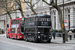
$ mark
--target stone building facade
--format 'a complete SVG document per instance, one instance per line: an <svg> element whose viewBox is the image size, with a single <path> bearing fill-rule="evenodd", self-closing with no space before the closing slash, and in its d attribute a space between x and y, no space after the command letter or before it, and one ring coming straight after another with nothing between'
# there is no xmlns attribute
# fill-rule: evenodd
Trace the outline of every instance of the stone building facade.
<svg viewBox="0 0 75 50"><path fill-rule="evenodd" d="M37 4L36 4L34 8L38 15L39 14L46 14L51 15L52 24L52 28L58 30L60 30L61 29L59 20L58 11L54 8L50 6L49 6L43 2L42 1L43 0L40 0L40 2ZM75 23L75 0L64 0L64 18L65 26L67 30L72 29L71 27L70 29L70 27L75 25L74 21ZM4 22L5 24L4 28L6 29L7 24L10 24L10 20L8 16L9 15L1 15L0 17L4 19L0 19L0 21L6 21ZM25 3L25 9L24 16L26 17L34 15L33 14L33 13L27 5ZM57 2L60 7L63 13L63 0L57 0ZM17 13L11 13L11 14L14 20L14 17L15 19L17 14L18 17L22 17L21 16L20 12L17 11ZM50 2L50 0L47 0L47 2ZM34 3L36 0L33 0ZM2 27L3 27L3 26L2 25Z"/></svg>
<svg viewBox="0 0 75 50"><path fill-rule="evenodd" d="M54 8L50 6L49 6L43 2L42 1L43 0L40 0L40 2L37 4L36 4L34 8L38 15L39 14L46 14L51 15L52 23L52 27L53 29L60 30L61 29L59 20L58 11ZM64 20L65 28L68 30L73 28L70 28L70 27L75 25L75 24L74 21L75 23L75 19L74 15L75 17L74 11L75 13L75 5L74 7L75 3L75 0L64 0ZM25 12L25 16L29 16L33 15L33 13L26 4ZM60 7L63 13L63 0L57 0L57 5L60 6ZM47 2L50 2L50 0L47 0ZM63 16L62 15L62 17L63 17Z"/></svg>
<svg viewBox="0 0 75 50"><path fill-rule="evenodd" d="M7 25L9 25L10 28L10 19L8 15L7 13L6 15L6 11L5 13L4 8L0 7L0 29L6 30L7 29ZM15 19L17 17L21 17L21 12L20 14L19 10L17 10L11 13L12 19ZM9 1L11 0L7 0L8 4L7 2L8 7L11 7L14 3L14 9L19 6L14 2L14 0L11 2ZM25 12L25 3L23 3L24 0L20 0L23 1L21 3L23 12L24 10Z"/></svg>
<svg viewBox="0 0 75 50"><path fill-rule="evenodd" d="M64 20L65 27L67 30L72 29L74 28L70 28L75 25L74 21L75 23L75 0L64 0ZM61 29L59 21L58 11L56 9L52 8L51 11L52 23L53 26L52 27L53 29L57 29L57 30ZM62 1L58 0L58 4L60 7L62 11L62 15L63 14L63 0ZM62 16L62 17L63 17L63 16Z"/></svg>

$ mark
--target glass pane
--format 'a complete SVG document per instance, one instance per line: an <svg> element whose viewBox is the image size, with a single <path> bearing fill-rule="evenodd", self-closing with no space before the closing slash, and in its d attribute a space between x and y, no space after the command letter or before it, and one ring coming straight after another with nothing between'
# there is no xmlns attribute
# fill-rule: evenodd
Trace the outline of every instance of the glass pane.
<svg viewBox="0 0 75 50"><path fill-rule="evenodd" d="M22 18L21 21L21 23L24 23L24 18Z"/></svg>
<svg viewBox="0 0 75 50"><path fill-rule="evenodd" d="M15 33L15 28L11 28L11 33Z"/></svg>
<svg viewBox="0 0 75 50"><path fill-rule="evenodd" d="M40 28L38 29L38 33L44 33L44 29Z"/></svg>
<svg viewBox="0 0 75 50"><path fill-rule="evenodd" d="M47 21L51 21L51 19L49 18L47 18Z"/></svg>
<svg viewBox="0 0 75 50"><path fill-rule="evenodd" d="M24 32L24 18L22 18L21 21L21 32Z"/></svg>
<svg viewBox="0 0 75 50"><path fill-rule="evenodd" d="M19 20L12 20L11 24L19 24Z"/></svg>
<svg viewBox="0 0 75 50"><path fill-rule="evenodd" d="M16 24L19 24L19 20L16 20Z"/></svg>
<svg viewBox="0 0 75 50"><path fill-rule="evenodd" d="M51 19L49 18L39 18L39 21L51 21Z"/></svg>

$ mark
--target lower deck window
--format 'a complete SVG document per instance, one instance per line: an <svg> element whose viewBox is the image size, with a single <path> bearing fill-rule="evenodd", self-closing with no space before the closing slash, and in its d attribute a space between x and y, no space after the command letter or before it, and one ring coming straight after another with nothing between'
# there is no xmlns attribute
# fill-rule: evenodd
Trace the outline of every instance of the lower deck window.
<svg viewBox="0 0 75 50"><path fill-rule="evenodd" d="M35 28L27 28L26 27L25 32L31 32L29 33L34 32L35 32Z"/></svg>

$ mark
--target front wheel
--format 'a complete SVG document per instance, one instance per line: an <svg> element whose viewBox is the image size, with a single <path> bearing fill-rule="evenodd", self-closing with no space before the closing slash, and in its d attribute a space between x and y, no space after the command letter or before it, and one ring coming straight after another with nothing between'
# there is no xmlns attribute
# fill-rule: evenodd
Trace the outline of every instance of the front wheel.
<svg viewBox="0 0 75 50"><path fill-rule="evenodd" d="M27 39L25 35L24 36L24 40L27 41Z"/></svg>
<svg viewBox="0 0 75 50"><path fill-rule="evenodd" d="M36 42L37 44L38 40L37 37L34 37L34 42Z"/></svg>
<svg viewBox="0 0 75 50"><path fill-rule="evenodd" d="M24 35L24 40L27 41L28 41L27 36Z"/></svg>

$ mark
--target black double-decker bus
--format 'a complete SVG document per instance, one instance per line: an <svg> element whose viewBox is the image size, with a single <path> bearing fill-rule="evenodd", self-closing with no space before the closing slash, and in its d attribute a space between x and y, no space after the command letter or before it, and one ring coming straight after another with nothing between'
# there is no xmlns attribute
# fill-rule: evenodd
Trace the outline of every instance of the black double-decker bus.
<svg viewBox="0 0 75 50"><path fill-rule="evenodd" d="M51 37L52 39L50 31L51 27L51 16L47 15L39 14L40 15L33 16L26 18L25 19L24 32L24 40L28 41L41 42L51 42Z"/></svg>

